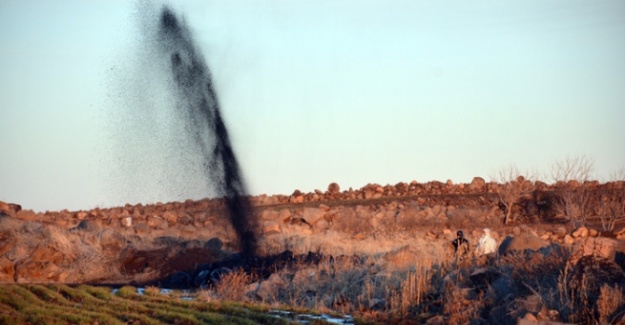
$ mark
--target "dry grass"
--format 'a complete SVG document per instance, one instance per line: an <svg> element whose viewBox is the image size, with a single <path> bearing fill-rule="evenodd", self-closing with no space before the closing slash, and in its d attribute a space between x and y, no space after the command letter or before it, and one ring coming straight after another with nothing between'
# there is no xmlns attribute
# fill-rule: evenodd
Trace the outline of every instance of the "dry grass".
<svg viewBox="0 0 625 325"><path fill-rule="evenodd" d="M412 248L403 248L393 252L358 258L337 257L332 265L327 258L317 265L303 264L277 271L274 275L279 278L270 287L266 287L262 298L242 294L240 288L245 288L250 281L242 274L235 274L223 285L229 289L206 295L212 297L224 297L229 295L230 299L256 299L270 305L313 309L326 312L338 312L356 315L362 321L389 323L422 323L433 317L441 317L443 322L452 324L468 324L475 321L502 324L514 324L527 313L532 313L545 320L568 322L598 323L612 322L623 313L623 296L621 288L613 283L605 283L598 299L593 298L587 282L576 283L570 274L572 266L567 264L569 252L556 245L539 252L519 252L500 257L485 265L478 265L477 260L470 260L462 265L456 265L450 257L434 260L425 254L423 260L411 254ZM470 275L478 270L486 270L489 276L485 284Z"/></svg>
<svg viewBox="0 0 625 325"><path fill-rule="evenodd" d="M613 287L605 284L601 287L601 292L599 298L597 302L597 307L599 315L599 324L608 324L612 322L619 315L616 315L618 311L619 307L625 306L625 296L622 289L617 285Z"/></svg>
<svg viewBox="0 0 625 325"><path fill-rule="evenodd" d="M220 280L215 286L214 289L217 297L222 300L231 301L243 301L245 297L246 292L246 288L251 282L251 278L248 274L241 270L237 270L224 275L223 275Z"/></svg>

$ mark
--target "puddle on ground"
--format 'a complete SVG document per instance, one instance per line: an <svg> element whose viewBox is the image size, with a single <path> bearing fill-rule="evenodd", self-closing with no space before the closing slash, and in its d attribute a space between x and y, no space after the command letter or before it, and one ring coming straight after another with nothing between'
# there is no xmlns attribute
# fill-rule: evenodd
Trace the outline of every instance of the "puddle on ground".
<svg viewBox="0 0 625 325"><path fill-rule="evenodd" d="M350 315L346 315L342 317L338 317L332 316L325 314L318 315L306 314L299 314L294 312L281 310L271 310L268 314L275 317L285 319L296 322L302 324L308 324L312 323L317 320L324 321L331 324L342 324L346 325L350 324L354 324L354 320Z"/></svg>
<svg viewBox="0 0 625 325"><path fill-rule="evenodd" d="M193 296L189 290L180 290L182 291L177 291L181 294L177 297L183 300L194 300ZM160 290L160 294L163 295L169 295L174 292L174 290L165 288L161 288ZM145 294L145 288L136 288L138 294L143 295ZM116 294L120 290L116 288L115 288L113 289L112 290L112 294Z"/></svg>

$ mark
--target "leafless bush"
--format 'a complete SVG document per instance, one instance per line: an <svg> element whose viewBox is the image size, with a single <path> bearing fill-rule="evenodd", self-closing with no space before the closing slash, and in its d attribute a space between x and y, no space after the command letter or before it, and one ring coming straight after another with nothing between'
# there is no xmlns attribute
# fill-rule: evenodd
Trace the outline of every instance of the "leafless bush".
<svg viewBox="0 0 625 325"><path fill-rule="evenodd" d="M613 231L618 222L625 220L625 188L621 188L620 190L602 190L599 195L597 213L601 221L602 227L604 231ZM611 174L609 180L613 182L625 182L625 166L617 171Z"/></svg>
<svg viewBox="0 0 625 325"><path fill-rule="evenodd" d="M584 182L591 180L591 176L594 166L594 161L586 156L581 155L579 156L569 156L554 163L551 169L551 176L553 180L560 188L555 203L556 211L567 219L573 222L575 227L586 225L589 211L590 195L590 191L584 186Z"/></svg>
<svg viewBox="0 0 625 325"><path fill-rule="evenodd" d="M601 221L602 227L604 231L613 231L617 222L625 220L625 188L619 191L602 193L599 204L599 216Z"/></svg>
<svg viewBox="0 0 625 325"><path fill-rule="evenodd" d="M584 155L578 156L569 156L552 164L551 177L554 182L567 182L573 180L582 183L591 179L593 168L594 170L594 160Z"/></svg>
<svg viewBox="0 0 625 325"><path fill-rule="evenodd" d="M608 181L625 181L625 167L623 167L619 169L610 174Z"/></svg>
<svg viewBox="0 0 625 325"><path fill-rule="evenodd" d="M514 164L496 171L498 172L490 178L500 184L498 192L499 206L504 212L504 224L514 221L514 211L516 207L518 207L522 198L531 194L535 188L532 181L535 177L535 172L528 172L522 173ZM523 174L528 175L529 181Z"/></svg>
<svg viewBox="0 0 625 325"><path fill-rule="evenodd" d="M585 226L588 218L588 209L590 201L590 194L589 190L582 186L575 188L565 188L560 190L555 201L555 208L558 213L574 223L574 227Z"/></svg>

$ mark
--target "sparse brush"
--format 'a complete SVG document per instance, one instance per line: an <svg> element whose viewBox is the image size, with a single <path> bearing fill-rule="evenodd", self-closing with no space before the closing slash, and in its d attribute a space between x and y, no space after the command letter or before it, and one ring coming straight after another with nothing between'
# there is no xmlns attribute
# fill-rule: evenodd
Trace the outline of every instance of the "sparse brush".
<svg viewBox="0 0 625 325"><path fill-rule="evenodd" d="M240 301L244 300L246 287L250 282L250 276L242 270L238 270L230 273L225 274L215 286L214 289L216 294L220 299L232 301Z"/></svg>
<svg viewBox="0 0 625 325"><path fill-rule="evenodd" d="M210 302L216 299L217 298L214 292L210 290L204 289L200 290L198 290L195 295L196 299L203 302Z"/></svg>
<svg viewBox="0 0 625 325"><path fill-rule="evenodd" d="M467 299L466 290L459 287L451 283L446 286L444 297L443 313L449 324L468 324L473 320L477 319L479 311L485 304L485 300L480 297L478 299L470 300Z"/></svg>
<svg viewBox="0 0 625 325"><path fill-rule="evenodd" d="M588 279L585 274L582 275L580 280L573 284L569 266L566 266L558 278L558 283L557 285L561 304L560 309L564 319L570 322L579 322L584 323L593 322L594 318L594 306L590 304L588 293Z"/></svg>
<svg viewBox="0 0 625 325"><path fill-rule="evenodd" d="M413 310L419 314L423 308L422 303L425 296L430 290L430 285L432 278L432 274L431 269L420 268L418 271L407 272L403 281L398 290L389 290L388 300L390 304L390 309L398 312L400 319L408 316L410 311Z"/></svg>
<svg viewBox="0 0 625 325"><path fill-rule="evenodd" d="M145 295L152 297L154 297L160 295L161 291L158 287L152 286L146 286L144 290Z"/></svg>
<svg viewBox="0 0 625 325"><path fill-rule="evenodd" d="M609 286L608 284L604 284L600 290L600 295L597 301L597 307L599 315L599 324L606 324L611 323L612 319L612 315L616 312L618 308L625 305L625 296L622 289L617 285L614 287Z"/></svg>
<svg viewBox="0 0 625 325"><path fill-rule="evenodd" d="M120 288L119 288L117 292L117 295L123 298L131 298L137 295L137 290L135 287L129 286L124 286Z"/></svg>

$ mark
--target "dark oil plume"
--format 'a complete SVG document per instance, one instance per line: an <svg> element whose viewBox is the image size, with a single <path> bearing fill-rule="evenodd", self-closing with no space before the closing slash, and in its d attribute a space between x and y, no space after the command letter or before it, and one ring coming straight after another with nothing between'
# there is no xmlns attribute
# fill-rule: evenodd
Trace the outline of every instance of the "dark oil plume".
<svg viewBox="0 0 625 325"><path fill-rule="evenodd" d="M256 251L256 240L251 219L253 215L244 180L230 140L227 128L222 117L220 106L213 84L210 71L185 22L178 18L172 10L166 6L161 9L157 26L156 39L159 57L167 61L172 80L170 88L177 103L177 110L182 110L178 116L185 119L185 128L196 152L195 157L201 157L197 164L202 164L210 186L215 188L217 196L224 198L231 223L237 234L241 253L247 256L253 256Z"/></svg>

